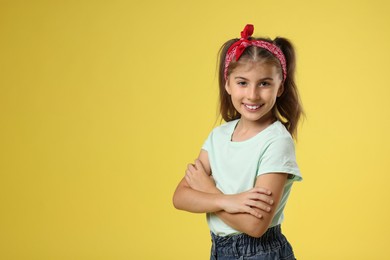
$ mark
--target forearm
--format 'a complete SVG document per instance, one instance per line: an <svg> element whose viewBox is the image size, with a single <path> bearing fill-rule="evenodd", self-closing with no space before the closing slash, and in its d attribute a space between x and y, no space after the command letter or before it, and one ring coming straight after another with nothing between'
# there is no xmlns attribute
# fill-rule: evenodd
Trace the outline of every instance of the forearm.
<svg viewBox="0 0 390 260"><path fill-rule="evenodd" d="M217 189L208 191L209 193L198 191L184 185L180 185L175 192L173 199L174 206L178 209L194 213L204 213L213 212L226 223L226 224L239 231L254 237L259 237L267 230L268 226L267 221L259 218L247 213L229 213L223 210L223 201L227 196ZM269 214L265 212L261 214Z"/></svg>
<svg viewBox="0 0 390 260"><path fill-rule="evenodd" d="M173 203L176 208L182 210L188 211L194 213L201 213L216 212L222 210L220 201L223 195L216 187L215 190L206 192L198 191L193 189L187 185L183 181L179 185L175 192L173 199Z"/></svg>
<svg viewBox="0 0 390 260"><path fill-rule="evenodd" d="M256 217L248 213L229 213L223 210L215 212L216 215L226 223L226 224L239 231L247 234L253 237L260 237L267 229L269 223L261 218ZM219 190L217 189L212 191L220 194L224 194ZM270 214L264 211L262 214Z"/></svg>
<svg viewBox="0 0 390 260"><path fill-rule="evenodd" d="M264 220L263 216L262 218L256 217L251 214L247 213L230 213L225 211L221 205L223 204L223 199L226 199L226 196L230 196L222 193L218 188L214 187L213 189L209 188L206 192L213 194L221 195L216 197L216 202L217 200L218 207L212 210L206 212L213 212L228 225L235 229L239 231L247 234L253 237L259 237L268 229L269 222ZM260 214L269 219L270 213L264 211ZM190 197L194 198L189 193ZM203 206L204 205L198 205Z"/></svg>
<svg viewBox="0 0 390 260"><path fill-rule="evenodd" d="M269 198L271 192L261 187L254 188L248 191L237 194L224 195L216 186L215 183L209 175L204 169L200 160L196 160L194 164L189 164L184 177L179 184L174 194L173 201L175 208L195 213L207 213L223 211L230 213L248 213L252 215L256 218L262 218L261 210L269 211L270 209L269 205L273 205ZM232 219L227 220L235 226L236 221L238 226L242 220L233 221L236 217L234 214ZM243 228L237 228L240 230Z"/></svg>
<svg viewBox="0 0 390 260"><path fill-rule="evenodd" d="M224 222L231 227L252 237L258 237L262 236L267 229L269 224L268 221L264 221L264 218L257 218L250 214L246 213L236 213L232 214L225 211L220 211L215 213ZM261 213L264 214L269 214L267 213Z"/></svg>
<svg viewBox="0 0 390 260"><path fill-rule="evenodd" d="M239 231L240 231L254 237L259 237L263 235L270 225L277 209L281 198L283 193L285 183L287 178L287 174L279 173L270 173L258 177L255 186L261 186L265 187L273 192L270 197L273 201L272 206L268 210L264 210L261 212L262 218L257 218L252 215L244 213L235 214L231 214L225 211L217 212L216 215L224 221L228 225Z"/></svg>

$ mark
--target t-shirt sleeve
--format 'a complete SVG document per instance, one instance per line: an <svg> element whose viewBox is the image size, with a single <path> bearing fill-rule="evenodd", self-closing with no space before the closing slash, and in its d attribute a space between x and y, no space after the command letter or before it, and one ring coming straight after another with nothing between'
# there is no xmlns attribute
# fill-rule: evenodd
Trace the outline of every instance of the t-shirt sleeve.
<svg viewBox="0 0 390 260"><path fill-rule="evenodd" d="M208 136L204 143L203 144L202 149L206 151L210 152L212 139L213 131L208 135Z"/></svg>
<svg viewBox="0 0 390 260"><path fill-rule="evenodd" d="M258 176L263 174L275 172L280 173L287 173L292 175L292 179L296 181L301 181L302 177L296 161L295 151L295 147L292 138L288 137L282 137L284 138L279 138L269 143L269 144L260 158L259 163L257 175Z"/></svg>

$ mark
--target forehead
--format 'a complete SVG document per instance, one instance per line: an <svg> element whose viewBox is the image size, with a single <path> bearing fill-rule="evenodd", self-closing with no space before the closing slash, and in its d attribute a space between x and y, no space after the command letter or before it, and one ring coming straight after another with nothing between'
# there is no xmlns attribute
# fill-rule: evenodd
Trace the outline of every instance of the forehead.
<svg viewBox="0 0 390 260"><path fill-rule="evenodd" d="M244 74L253 73L258 74L261 76L267 75L268 76L273 76L278 74L278 69L276 65L275 64L263 61L259 61L248 60L244 61L239 61L236 66L233 70L231 74Z"/></svg>

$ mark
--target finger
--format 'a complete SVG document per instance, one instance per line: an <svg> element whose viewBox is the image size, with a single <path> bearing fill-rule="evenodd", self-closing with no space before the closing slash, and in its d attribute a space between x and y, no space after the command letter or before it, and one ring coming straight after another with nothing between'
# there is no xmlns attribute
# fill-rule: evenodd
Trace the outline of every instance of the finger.
<svg viewBox="0 0 390 260"><path fill-rule="evenodd" d="M249 207L248 206L247 213L248 213L260 219L263 218L262 214L257 210L253 208Z"/></svg>
<svg viewBox="0 0 390 260"><path fill-rule="evenodd" d="M199 159L196 159L195 162L195 167L199 170L204 170L203 165Z"/></svg>
<svg viewBox="0 0 390 260"><path fill-rule="evenodd" d="M248 206L254 207L261 210L266 212L270 212L271 211L271 207L268 205L264 203L258 201L254 201L252 200L247 203Z"/></svg>
<svg viewBox="0 0 390 260"><path fill-rule="evenodd" d="M187 169L188 170L191 172L197 171L196 170L196 169L194 165L195 164L188 164Z"/></svg>
<svg viewBox="0 0 390 260"><path fill-rule="evenodd" d="M260 201L266 203L270 205L272 205L274 204L274 200L270 196L254 192L249 192L246 197L247 199L255 201Z"/></svg>
<svg viewBox="0 0 390 260"><path fill-rule="evenodd" d="M189 179L190 179L192 174L190 170L189 172L188 168L185 173L185 177Z"/></svg>
<svg viewBox="0 0 390 260"><path fill-rule="evenodd" d="M263 187L254 187L254 188L250 190L253 192L257 192L262 194L271 195L272 193L270 190Z"/></svg>
<svg viewBox="0 0 390 260"><path fill-rule="evenodd" d="M188 183L189 183L191 179L187 173L186 173L184 177L187 182Z"/></svg>
<svg viewBox="0 0 390 260"><path fill-rule="evenodd" d="M274 200L270 196L257 193L258 194L254 194L252 198L251 196L251 199L260 201L266 203L270 205L273 205L274 204Z"/></svg>

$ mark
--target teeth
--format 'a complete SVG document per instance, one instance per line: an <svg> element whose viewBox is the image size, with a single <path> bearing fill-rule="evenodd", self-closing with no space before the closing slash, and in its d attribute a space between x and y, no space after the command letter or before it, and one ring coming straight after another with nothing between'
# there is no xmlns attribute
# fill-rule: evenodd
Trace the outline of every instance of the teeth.
<svg viewBox="0 0 390 260"><path fill-rule="evenodd" d="M257 106L245 105L246 107L252 110L254 110L260 107L259 105Z"/></svg>

